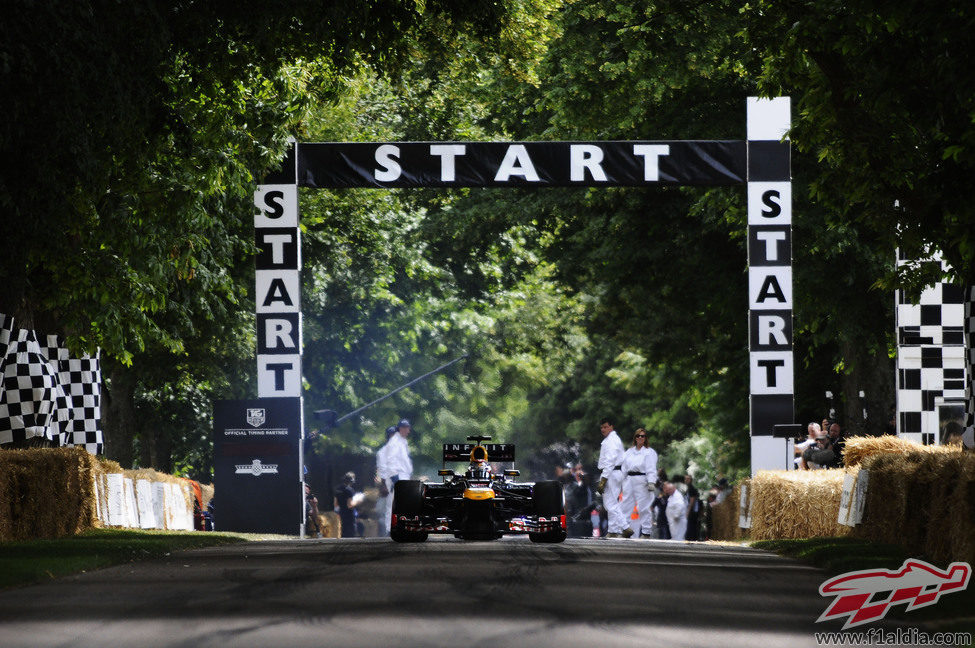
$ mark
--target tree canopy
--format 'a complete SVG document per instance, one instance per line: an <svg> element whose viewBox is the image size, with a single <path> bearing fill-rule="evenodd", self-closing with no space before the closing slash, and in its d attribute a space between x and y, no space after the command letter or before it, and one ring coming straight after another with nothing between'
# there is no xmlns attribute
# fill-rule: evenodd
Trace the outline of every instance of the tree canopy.
<svg viewBox="0 0 975 648"><path fill-rule="evenodd" d="M6 162L0 180L0 311L42 331L65 334L74 351L104 350L107 382L106 430L114 458L208 478L209 401L253 391L252 189L280 160L288 140L744 139L746 96L793 96L797 416L818 420L826 413L825 390L841 394L848 427L870 432L883 430L893 394L891 286L917 288L941 273L928 264L895 275L894 249L920 256L930 244L943 251L959 282L975 275L968 179L972 160L971 74L961 59L970 48L972 12L959 1L918 14L913 3L715 2L611 3L589 0L224 3L87 0L59 5L15 0L0 24L0 87L6 97L0 144ZM306 409L349 411L466 352L466 362L385 402L316 440L318 452L346 458L366 455L382 441L385 427L405 415L417 424L419 455L436 457L437 442L476 430L495 431L539 458L538 471L567 457L591 459L599 417L611 416L622 431L645 424L669 471L693 468L708 479L747 466L747 313L744 197L735 189L302 191ZM857 393L866 390L870 419L863 421Z"/></svg>
<svg viewBox="0 0 975 648"><path fill-rule="evenodd" d="M799 150L815 158L818 165L809 185L812 198L828 209L830 224L863 226L882 250L901 247L907 258L924 258L932 248L942 251L959 283L975 284L975 224L969 182L975 162L974 75L966 60L974 44L975 11L967 2L951 1L922 12L915 3L903 1L837 3L806 1L783 3L761 1L747 6L748 38L763 55L759 89L769 95L792 94L796 100L792 139ZM907 285L915 287L941 277L936 263L901 279Z"/></svg>

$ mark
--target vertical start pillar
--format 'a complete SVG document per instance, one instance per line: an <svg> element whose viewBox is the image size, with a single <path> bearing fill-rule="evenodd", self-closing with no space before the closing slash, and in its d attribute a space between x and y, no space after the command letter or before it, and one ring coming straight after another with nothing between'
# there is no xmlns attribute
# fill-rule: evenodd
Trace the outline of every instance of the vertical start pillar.
<svg viewBox="0 0 975 648"><path fill-rule="evenodd" d="M791 124L789 96L767 99L749 97L747 103L747 180L750 388L751 471L753 475L762 469L787 469L791 463L788 440L772 436L775 424L794 424L794 403L792 255L792 200L790 143L786 136Z"/></svg>
<svg viewBox="0 0 975 648"><path fill-rule="evenodd" d="M255 267L256 354L258 374L258 399L216 402L214 409L214 439L215 525L218 530L229 530L304 535L303 442L303 424L301 356L302 348L300 296L300 272L301 260L295 142L280 171L267 178L254 192L254 227L257 252Z"/></svg>

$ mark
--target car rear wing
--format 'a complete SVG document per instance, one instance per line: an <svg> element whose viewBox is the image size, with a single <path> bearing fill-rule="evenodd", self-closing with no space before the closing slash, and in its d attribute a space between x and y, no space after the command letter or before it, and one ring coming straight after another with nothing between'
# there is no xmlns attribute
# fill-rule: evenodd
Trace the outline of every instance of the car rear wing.
<svg viewBox="0 0 975 648"><path fill-rule="evenodd" d="M443 462L469 462L471 459L471 454L476 445L471 443L462 443L446 444L443 444ZM492 444L482 444L487 453L489 462L515 462L515 448L514 444Z"/></svg>

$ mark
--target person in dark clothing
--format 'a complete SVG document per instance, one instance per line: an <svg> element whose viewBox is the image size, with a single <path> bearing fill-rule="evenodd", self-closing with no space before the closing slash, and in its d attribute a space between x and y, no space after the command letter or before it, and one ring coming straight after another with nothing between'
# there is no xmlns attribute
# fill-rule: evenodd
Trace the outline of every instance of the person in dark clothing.
<svg viewBox="0 0 975 648"><path fill-rule="evenodd" d="M802 469L815 469L836 467L838 459L830 437L826 432L821 431L816 434L816 445L806 448L801 455L800 465Z"/></svg>
<svg viewBox="0 0 975 648"><path fill-rule="evenodd" d="M702 527L702 536L700 540L707 541L712 539L713 527L713 515L712 506L716 503L717 495L712 489L708 494L701 511Z"/></svg>
<svg viewBox="0 0 975 648"><path fill-rule="evenodd" d="M305 499L306 530L309 535L314 534L314 537L322 537L322 531L318 519L319 513L317 497L312 492L309 483L304 483Z"/></svg>
<svg viewBox="0 0 975 648"><path fill-rule="evenodd" d="M572 537L591 537L593 532L591 514L595 504L592 491L588 477L581 464L576 464L570 471L571 479L564 488L565 492L568 535Z"/></svg>
<svg viewBox="0 0 975 648"><path fill-rule="evenodd" d="M341 537L358 537L357 518L357 497L354 489L355 477L354 472L348 472L344 475L342 484L336 488L335 499L335 509L339 516L341 524Z"/></svg>
<svg viewBox="0 0 975 648"><path fill-rule="evenodd" d="M568 462L563 465L559 465L555 466L555 480L559 482L564 492L568 493L568 489L574 483L573 466L572 462Z"/></svg>
<svg viewBox="0 0 975 648"><path fill-rule="evenodd" d="M834 422L830 425L829 432L829 436L835 457L834 462L829 467L836 468L840 468L844 466L844 455L846 439L839 424Z"/></svg>
<svg viewBox="0 0 975 648"><path fill-rule="evenodd" d="M657 534L657 539L668 540L672 538L669 530L669 525L666 514L667 500L663 493L662 489L659 489L651 505L651 511L654 515L656 520Z"/></svg>
<svg viewBox="0 0 975 648"><path fill-rule="evenodd" d="M685 539L691 541L696 541L700 539L699 528L700 530L700 513L701 509L700 494L698 490L693 484L693 477L689 474L685 474L684 481L687 487L686 496L688 505L687 528Z"/></svg>

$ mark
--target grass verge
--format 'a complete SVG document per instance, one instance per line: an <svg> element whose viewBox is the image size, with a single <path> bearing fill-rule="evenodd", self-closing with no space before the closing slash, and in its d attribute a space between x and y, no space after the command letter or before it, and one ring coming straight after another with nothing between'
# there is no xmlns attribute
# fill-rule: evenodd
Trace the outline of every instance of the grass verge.
<svg viewBox="0 0 975 648"><path fill-rule="evenodd" d="M847 572L879 568L892 570L900 568L908 557L914 557L927 562L941 569L947 568L947 564L931 560L923 556L910 556L901 546L880 544L853 538L822 537L805 539L756 541L749 544L753 547L770 551L810 564L825 571L824 579ZM975 577L965 591L945 595L934 605L905 613L905 605L895 605L889 611L887 617L908 623L923 626L933 632L966 632L975 634Z"/></svg>
<svg viewBox="0 0 975 648"><path fill-rule="evenodd" d="M57 539L5 542L0 543L0 588L23 586L67 575L105 567L164 556L175 551L244 542L248 540L247 536L221 533L181 532L120 529L92 529L76 536Z"/></svg>

